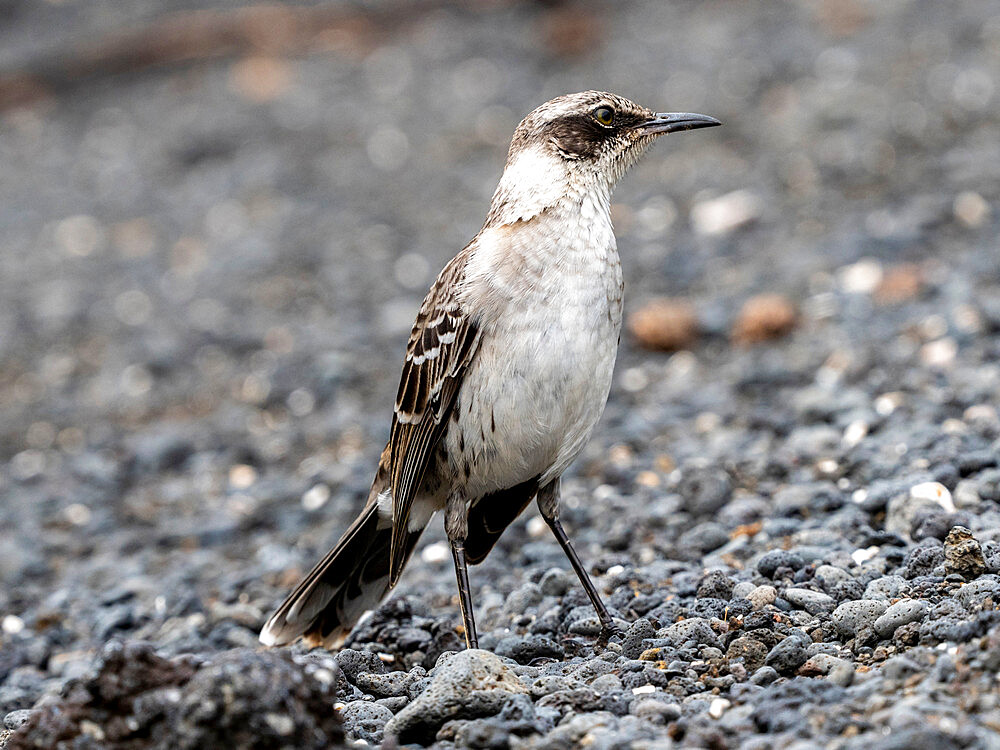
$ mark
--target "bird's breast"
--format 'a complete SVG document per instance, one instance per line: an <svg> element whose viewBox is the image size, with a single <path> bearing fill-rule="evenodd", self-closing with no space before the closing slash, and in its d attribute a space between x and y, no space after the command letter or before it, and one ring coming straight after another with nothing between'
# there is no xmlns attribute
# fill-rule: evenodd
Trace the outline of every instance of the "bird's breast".
<svg viewBox="0 0 1000 750"><path fill-rule="evenodd" d="M490 305L492 317L481 322L482 334L478 351L459 392L457 410L446 437L446 446L458 476L464 476L471 497L503 489L540 475L543 483L559 476L581 450L602 413L610 387L622 317L622 273L609 222L607 235L595 243L593 232L562 233L558 246L530 254L523 262L520 276L499 278L501 289L487 290L503 300Z"/></svg>

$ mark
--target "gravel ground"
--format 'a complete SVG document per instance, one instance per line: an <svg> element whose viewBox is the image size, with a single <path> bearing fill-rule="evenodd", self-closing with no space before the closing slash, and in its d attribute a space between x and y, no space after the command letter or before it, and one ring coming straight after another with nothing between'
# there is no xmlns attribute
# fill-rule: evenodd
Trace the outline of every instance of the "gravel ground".
<svg viewBox="0 0 1000 750"><path fill-rule="evenodd" d="M394 7L374 2L349 12L357 35L330 32L299 54L244 47L220 58L73 78L49 97L0 112L0 714L0 747L318 747L396 739L439 747L858 748L1000 748L1000 105L1000 9L994 3L650 1L601 6L518 3L439 4L390 23ZM694 318L681 352L649 352L625 337L607 414L564 484L564 521L626 635L595 655L596 620L558 547L532 513L512 527L472 579L484 651L462 652L452 571L440 529L430 532L396 592L338 653L257 649L256 636L267 614L349 523L365 495L383 443L407 328L435 271L479 229L516 120L549 96L587 88L612 89L655 107L715 114L726 127L663 139L619 188L614 209L632 313L656 296L679 297ZM159 4L21 2L0 3L0 62L6 72L125 24L156 23ZM792 312L788 325L768 327L758 296L767 292Z"/></svg>

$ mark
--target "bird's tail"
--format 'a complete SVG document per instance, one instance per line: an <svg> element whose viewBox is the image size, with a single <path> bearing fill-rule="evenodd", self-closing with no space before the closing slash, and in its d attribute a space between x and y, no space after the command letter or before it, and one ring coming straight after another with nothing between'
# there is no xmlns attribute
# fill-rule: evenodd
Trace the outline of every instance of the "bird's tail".
<svg viewBox="0 0 1000 750"><path fill-rule="evenodd" d="M380 504L385 507L388 494L373 486L372 496L364 510L334 547L301 582L266 623L259 636L261 643L270 646L288 645L301 636L312 646L338 647L363 613L376 607L388 592L391 533L391 512L388 518L379 511ZM410 555L423 530L409 532L406 538L406 559Z"/></svg>

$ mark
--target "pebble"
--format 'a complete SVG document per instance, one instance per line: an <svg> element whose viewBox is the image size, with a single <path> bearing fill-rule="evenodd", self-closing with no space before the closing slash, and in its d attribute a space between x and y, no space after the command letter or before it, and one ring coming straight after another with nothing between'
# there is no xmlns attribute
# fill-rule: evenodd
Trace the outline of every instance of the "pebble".
<svg viewBox="0 0 1000 750"><path fill-rule="evenodd" d="M691 348L696 342L699 332L699 325L696 310L689 301L681 299L661 299L652 300L644 304L629 315L627 327L639 345L648 349L666 351L674 351Z"/></svg>
<svg viewBox="0 0 1000 750"><path fill-rule="evenodd" d="M766 294L753 297L745 302L731 330L731 337L734 342L744 345L758 343L785 336L795 328L798 320L798 312L794 304L784 296L776 294Z"/></svg>
<svg viewBox="0 0 1000 750"><path fill-rule="evenodd" d="M945 573L954 573L970 580L986 572L986 565L981 546L968 528L961 526L955 526L948 533L944 543Z"/></svg>
<svg viewBox="0 0 1000 750"><path fill-rule="evenodd" d="M825 612L831 612L836 606L836 601L830 596L824 593L802 588L788 588L783 591L783 598L795 606L815 615Z"/></svg>
<svg viewBox="0 0 1000 750"><path fill-rule="evenodd" d="M795 552L783 550L773 550L764 554L757 562L757 571L766 578L773 578L778 571L783 568L793 572L802 568L806 564L801 556Z"/></svg>
<svg viewBox="0 0 1000 750"><path fill-rule="evenodd" d="M363 740L373 745L379 745L383 739L383 729L386 724L393 716L393 712L386 707L369 701L358 700L347 703L339 712L344 725L345 732L355 739Z"/></svg>
<svg viewBox="0 0 1000 750"><path fill-rule="evenodd" d="M513 695L529 692L524 683L498 656L483 650L467 650L451 656L447 660L439 661L429 686L388 722L384 728L385 736L396 736L401 743L426 742L433 739L439 729L446 721L464 718L474 718L497 713Z"/></svg>
<svg viewBox="0 0 1000 750"><path fill-rule="evenodd" d="M695 204L691 210L691 220L697 233L708 236L725 235L753 221L760 216L762 208L759 198L750 190L737 190L712 199L707 199Z"/></svg>
<svg viewBox="0 0 1000 750"><path fill-rule="evenodd" d="M766 656L765 664L775 669L778 673L789 674L794 672L808 659L807 646L810 641L804 634L796 634L787 637L775 645Z"/></svg>
<svg viewBox="0 0 1000 750"><path fill-rule="evenodd" d="M912 622L920 622L927 614L930 606L924 601L920 600L906 599L891 605L873 623L874 630L881 638L890 638L897 628Z"/></svg>
<svg viewBox="0 0 1000 750"><path fill-rule="evenodd" d="M877 619L885 613L889 605L885 601L863 599L846 602L840 605L834 610L831 620L840 633L848 637L856 637L859 630L865 627L871 627Z"/></svg>
<svg viewBox="0 0 1000 750"><path fill-rule="evenodd" d="M678 646L682 646L689 641L699 645L718 646L718 640L708 619L695 617L673 624L657 635L668 639Z"/></svg>
<svg viewBox="0 0 1000 750"><path fill-rule="evenodd" d="M35 713L35 709L19 709L7 713L4 717L3 723L6 728L10 730L15 730L24 725L31 717Z"/></svg>

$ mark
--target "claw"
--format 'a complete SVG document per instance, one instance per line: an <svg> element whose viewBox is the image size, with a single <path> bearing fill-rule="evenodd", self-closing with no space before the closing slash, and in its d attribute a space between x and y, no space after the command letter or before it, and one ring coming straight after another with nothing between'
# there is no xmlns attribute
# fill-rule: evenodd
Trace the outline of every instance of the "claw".
<svg viewBox="0 0 1000 750"><path fill-rule="evenodd" d="M595 644L595 652L601 652L607 645L612 637L623 637L624 631L611 621L602 623L601 631Z"/></svg>

